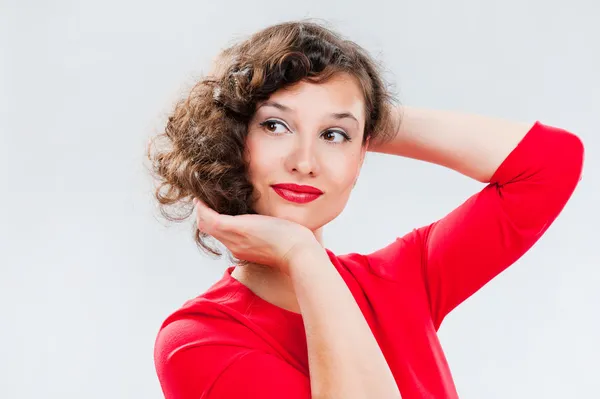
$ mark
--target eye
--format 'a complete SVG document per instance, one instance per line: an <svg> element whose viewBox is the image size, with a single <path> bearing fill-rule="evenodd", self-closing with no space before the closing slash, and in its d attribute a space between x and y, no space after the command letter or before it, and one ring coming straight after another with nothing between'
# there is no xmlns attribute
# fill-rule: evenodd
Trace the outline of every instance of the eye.
<svg viewBox="0 0 600 399"><path fill-rule="evenodd" d="M350 141L351 141L349 135L342 131L334 130L326 130L322 135L323 138L327 141L332 143L333 144L339 144L343 142Z"/></svg>
<svg viewBox="0 0 600 399"><path fill-rule="evenodd" d="M280 134L284 133L289 130L286 125L279 121L275 120L266 120L268 121L261 122L260 125L268 131L273 134ZM280 127L279 131L278 132L278 127Z"/></svg>

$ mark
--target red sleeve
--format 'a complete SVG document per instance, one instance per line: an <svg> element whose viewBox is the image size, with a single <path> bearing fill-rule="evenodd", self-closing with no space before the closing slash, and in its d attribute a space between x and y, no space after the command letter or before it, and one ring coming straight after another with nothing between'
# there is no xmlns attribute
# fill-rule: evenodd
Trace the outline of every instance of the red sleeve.
<svg viewBox="0 0 600 399"><path fill-rule="evenodd" d="M160 331L155 354L156 370L165 399L218 399L225 398L268 399L282 398L299 399L310 399L310 381L308 377L275 355L239 346L215 344L209 345L199 344L202 340L202 335L208 333L204 327L193 320L182 319L173 322Z"/></svg>
<svg viewBox="0 0 600 399"><path fill-rule="evenodd" d="M439 221L415 230L368 256L372 268L378 274L397 280L414 281L418 279L423 282L434 325L437 330L448 313L521 257L542 235L559 214L572 194L581 176L584 152L583 145L578 137L564 130L536 122L526 135L496 171L487 186Z"/></svg>
<svg viewBox="0 0 600 399"><path fill-rule="evenodd" d="M524 138L499 167L486 187L439 221L415 231L421 247L423 274L434 323L437 329L449 312L517 260L537 241L559 214L572 194L581 176L584 148L578 137L564 130L536 122Z"/></svg>
<svg viewBox="0 0 600 399"><path fill-rule="evenodd" d="M221 374L219 378L213 386L207 399L218 398L276 399L284 398L295 399L310 399L311 395L309 378L282 360L272 355L258 352L245 352Z"/></svg>

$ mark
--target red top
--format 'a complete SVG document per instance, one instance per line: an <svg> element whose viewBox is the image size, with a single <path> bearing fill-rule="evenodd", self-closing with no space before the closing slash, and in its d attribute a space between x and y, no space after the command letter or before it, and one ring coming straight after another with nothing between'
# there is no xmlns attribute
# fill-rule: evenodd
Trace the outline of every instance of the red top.
<svg viewBox="0 0 600 399"><path fill-rule="evenodd" d="M458 398L448 365L436 333L444 318L449 312L523 255L541 236L561 211L580 179L583 160L583 145L576 135L537 122L496 171L489 185L439 221L414 230L374 253L338 256L327 250L332 262L352 292L378 342L395 378L403 398ZM301 315L284 310L261 299L229 275L234 268L229 268L221 280L166 319L158 335L155 350L155 366L166 399L202 399L225 398L266 399L310 399L310 386L305 332Z"/></svg>

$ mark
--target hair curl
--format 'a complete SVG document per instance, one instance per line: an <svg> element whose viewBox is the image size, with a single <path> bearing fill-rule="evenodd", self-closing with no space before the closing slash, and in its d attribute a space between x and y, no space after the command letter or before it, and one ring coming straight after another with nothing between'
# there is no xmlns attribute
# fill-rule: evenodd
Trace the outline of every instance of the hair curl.
<svg viewBox="0 0 600 399"><path fill-rule="evenodd" d="M348 73L357 79L364 95L366 117L363 141L379 142L387 139L395 128L391 110L395 101L382 76L381 68L363 48L321 24L304 20L277 24L257 32L244 41L222 51L217 58L213 72L195 84L186 98L177 102L163 132L150 140L147 154L152 164L151 169L158 183L155 194L162 215L169 221L183 221L193 213L192 198L197 197L219 213L231 215L253 213L253 188L248 178L244 154L247 126L259 102L267 99L277 90L300 81L323 82L340 72ZM221 252L207 242L208 236L198 230L194 222L194 237L199 248L210 254L220 256ZM184 205L184 213L179 213L170 210L180 203Z"/></svg>

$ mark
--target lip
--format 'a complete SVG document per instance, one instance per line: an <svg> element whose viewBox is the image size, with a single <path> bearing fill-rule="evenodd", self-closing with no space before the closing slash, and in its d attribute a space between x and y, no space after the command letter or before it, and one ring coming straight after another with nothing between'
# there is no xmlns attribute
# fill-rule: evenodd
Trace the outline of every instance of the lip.
<svg viewBox="0 0 600 399"><path fill-rule="evenodd" d="M316 188L311 186L291 184L292 183L286 183L284 184L277 184L271 186L277 194L286 200L291 202L298 203L302 204L311 202L315 200L320 197L323 193L322 191Z"/></svg>
<svg viewBox="0 0 600 399"><path fill-rule="evenodd" d="M292 191L299 193L316 194L322 194L324 193L320 190L312 186L303 185L299 185L291 183L281 183L283 184L278 184L272 185L273 188L277 188Z"/></svg>

